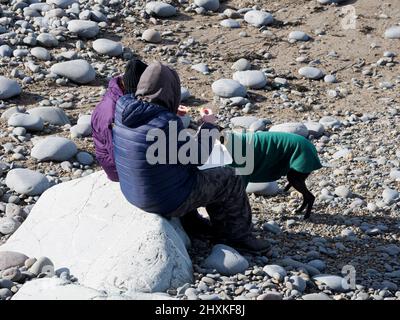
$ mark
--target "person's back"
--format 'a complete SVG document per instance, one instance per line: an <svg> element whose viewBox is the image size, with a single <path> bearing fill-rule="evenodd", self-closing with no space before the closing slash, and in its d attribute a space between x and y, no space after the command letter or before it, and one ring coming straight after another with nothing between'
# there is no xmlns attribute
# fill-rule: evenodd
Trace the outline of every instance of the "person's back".
<svg viewBox="0 0 400 320"><path fill-rule="evenodd" d="M118 174L120 179L121 189L127 200L136 206L148 212L163 214L173 211L188 197L194 183L193 171L198 169L192 165L170 164L150 164L147 158L147 152L150 145L155 142L145 139L150 135L149 130L158 129L164 131L168 142L168 129L172 122L176 124L178 132L183 129L183 125L179 117L170 112L164 107L141 100L137 100L131 95L126 95L119 99L116 109L114 132L114 150Z"/></svg>

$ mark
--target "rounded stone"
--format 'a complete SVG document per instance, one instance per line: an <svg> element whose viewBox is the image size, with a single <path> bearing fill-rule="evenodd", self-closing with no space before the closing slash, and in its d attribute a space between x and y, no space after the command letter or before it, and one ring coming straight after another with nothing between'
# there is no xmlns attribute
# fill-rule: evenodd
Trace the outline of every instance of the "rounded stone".
<svg viewBox="0 0 400 320"><path fill-rule="evenodd" d="M36 262L29 268L29 272L30 272L36 276L42 273L45 273L50 275L54 275L54 265L52 261L49 258L45 257L39 257Z"/></svg>
<svg viewBox="0 0 400 320"><path fill-rule="evenodd" d="M148 29L144 31L142 35L142 40L143 40L150 43L160 43L162 40L161 34L156 30L154 29Z"/></svg>
<svg viewBox="0 0 400 320"><path fill-rule="evenodd" d="M5 44L0 46L0 57L11 57L13 55L13 51L10 46L9 46Z"/></svg>
<svg viewBox="0 0 400 320"><path fill-rule="evenodd" d="M400 26L394 26L385 30L385 35L384 33L385 38L390 39L400 39Z"/></svg>
<svg viewBox="0 0 400 320"><path fill-rule="evenodd" d="M264 272L269 276L279 281L283 281L287 274L286 270L282 267L278 265L266 265L263 269Z"/></svg>
<svg viewBox="0 0 400 320"><path fill-rule="evenodd" d="M45 61L49 61L51 58L51 56L48 50L42 47L36 47L31 49L31 55L35 57L36 59Z"/></svg>
<svg viewBox="0 0 400 320"><path fill-rule="evenodd" d="M92 38L96 36L99 32L99 27L97 23L93 21L85 20L72 20L68 22L68 30L73 33L75 33L78 37L87 38Z"/></svg>
<svg viewBox="0 0 400 320"><path fill-rule="evenodd" d="M291 33L290 31L289 37L288 35L289 40L302 41L308 41L310 38L305 32L301 31L292 31Z"/></svg>
<svg viewBox="0 0 400 320"><path fill-rule="evenodd" d="M41 33L37 38L37 42L41 45L45 47L56 47L58 44L58 40L52 34L46 33Z"/></svg>
<svg viewBox="0 0 400 320"><path fill-rule="evenodd" d="M65 9L72 5L74 3L79 1L77 0L46 0L46 3L50 5L54 5L59 8Z"/></svg>
<svg viewBox="0 0 400 320"><path fill-rule="evenodd" d="M146 12L150 14L154 14L156 16L164 18L169 17L170 17L176 14L176 8L173 6L167 3L160 1L151 1L146 4Z"/></svg>
<svg viewBox="0 0 400 320"><path fill-rule="evenodd" d="M251 62L244 58L241 58L234 63L231 68L232 69L236 71L245 71L251 69Z"/></svg>
<svg viewBox="0 0 400 320"><path fill-rule="evenodd" d="M214 94L220 97L228 98L235 97L242 97L246 96L247 92L246 88L241 84L237 81L230 79L219 79L212 84L212 90Z"/></svg>
<svg viewBox="0 0 400 320"><path fill-rule="evenodd" d="M43 120L39 117L38 116L26 113L13 113L8 120L8 125L14 127L22 127L30 131L39 131L43 130L44 126Z"/></svg>
<svg viewBox="0 0 400 320"><path fill-rule="evenodd" d="M28 258L27 256L21 253L12 251L0 251L0 272L7 269L14 267L21 267L25 264L24 263Z"/></svg>
<svg viewBox="0 0 400 320"><path fill-rule="evenodd" d="M308 131L309 135L311 135L317 138L321 137L324 134L325 130L324 126L321 124L317 122L311 121L307 121L309 122L305 122L304 124Z"/></svg>
<svg viewBox="0 0 400 320"><path fill-rule="evenodd" d="M237 20L231 19L225 19L220 22L220 24L221 26L227 28L240 28L240 24Z"/></svg>
<svg viewBox="0 0 400 320"><path fill-rule="evenodd" d="M324 77L324 73L320 69L313 67L303 67L299 69L298 73L302 76L308 79L316 80L320 79Z"/></svg>
<svg viewBox="0 0 400 320"><path fill-rule="evenodd" d="M31 156L36 159L40 161L64 161L69 159L73 157L77 152L77 148L74 142L68 139L61 137L54 136L50 136L39 141L35 144L31 151Z"/></svg>
<svg viewBox="0 0 400 320"><path fill-rule="evenodd" d="M296 134L300 135L304 137L308 137L309 133L308 129L307 128L303 123L297 122L288 122L290 123L286 123L278 124L273 126L268 130L271 132L283 132Z"/></svg>
<svg viewBox="0 0 400 320"><path fill-rule="evenodd" d="M0 218L0 234L6 235L14 233L19 227L22 224L16 220L12 219L14 218L5 217L4 218Z"/></svg>
<svg viewBox="0 0 400 320"><path fill-rule="evenodd" d="M45 176L39 172L28 169L17 168L9 171L6 177L6 183L7 187L16 192L20 194L28 195L33 196L42 194L50 186L49 182Z"/></svg>
<svg viewBox="0 0 400 320"><path fill-rule="evenodd" d="M0 76L0 100L4 100L18 95L23 91L17 81L9 79L3 76Z"/></svg>
<svg viewBox="0 0 400 320"><path fill-rule="evenodd" d="M330 75L325 75L324 80L324 82L329 83L336 83L337 81L337 79L335 75L329 74Z"/></svg>
<svg viewBox="0 0 400 320"><path fill-rule="evenodd" d="M320 124L324 126L324 128L330 128L337 127L341 125L341 122L337 119L331 116L323 116L319 121Z"/></svg>
<svg viewBox="0 0 400 320"><path fill-rule="evenodd" d="M112 56L120 56L123 52L123 47L121 43L117 42L107 39L98 39L94 41L92 45L94 50L98 53L105 55Z"/></svg>
<svg viewBox="0 0 400 320"><path fill-rule="evenodd" d="M76 124L70 128L71 136L73 138L78 138L90 136L92 133L92 129L90 124Z"/></svg>
<svg viewBox="0 0 400 320"><path fill-rule="evenodd" d="M277 194L279 191L279 187L276 181L272 182L260 183L250 183L247 185L246 192L249 193L253 193L257 195L269 196L273 196Z"/></svg>
<svg viewBox="0 0 400 320"><path fill-rule="evenodd" d="M246 71L238 71L233 74L233 79L237 81L244 86L247 87L254 89L260 89L265 87L267 83L266 75L262 72L257 70L248 70Z"/></svg>
<svg viewBox="0 0 400 320"><path fill-rule="evenodd" d="M61 126L66 124L70 124L68 117L62 109L58 107L34 107L36 108L29 109L27 112L32 115L34 115L41 118L44 122L47 122L53 125L57 125Z"/></svg>
<svg viewBox="0 0 400 320"><path fill-rule="evenodd" d="M194 0L195 5L196 5L205 9L205 10L212 11L217 11L219 8L220 4L219 0Z"/></svg>
<svg viewBox="0 0 400 320"><path fill-rule="evenodd" d="M265 26L271 24L274 20L273 16L269 13L264 11L256 10L249 10L244 16L244 20L248 23L254 26L258 27Z"/></svg>
<svg viewBox="0 0 400 320"><path fill-rule="evenodd" d="M211 253L204 262L204 268L216 269L220 273L224 275L232 275L244 272L248 268L249 264L247 260L242 256L234 249L225 245L219 244L214 246Z"/></svg>
<svg viewBox="0 0 400 320"><path fill-rule="evenodd" d="M90 82L94 80L96 76L96 73L94 69L87 61L82 59L68 61L55 64L50 68L51 72L59 76L68 78L70 80L79 84L85 84Z"/></svg>
<svg viewBox="0 0 400 320"><path fill-rule="evenodd" d="M76 154L76 158L80 164L85 165L91 165L94 161L94 159L92 155L86 152L80 152Z"/></svg>

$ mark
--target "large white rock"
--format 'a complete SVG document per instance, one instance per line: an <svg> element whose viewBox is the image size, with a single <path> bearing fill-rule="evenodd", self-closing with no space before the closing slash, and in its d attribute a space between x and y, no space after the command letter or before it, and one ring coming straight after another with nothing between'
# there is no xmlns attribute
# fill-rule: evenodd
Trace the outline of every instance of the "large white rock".
<svg viewBox="0 0 400 320"><path fill-rule="evenodd" d="M22 90L20 86L17 81L9 79L3 76L0 76L0 100L5 99L7 99L20 94Z"/></svg>
<svg viewBox="0 0 400 320"><path fill-rule="evenodd" d="M68 61L55 64L50 68L51 72L56 74L60 76L68 78L70 80L80 84L85 84L90 82L95 79L96 73L94 69L87 61L82 59Z"/></svg>
<svg viewBox="0 0 400 320"><path fill-rule="evenodd" d="M127 202L121 192L118 183L110 182L102 171L88 176L54 186L42 195L21 227L8 239L7 243L0 247L0 251L17 251L32 257L49 256L57 268L67 267L78 280L80 284L97 290L105 290L108 294L125 292L131 296L131 292L162 292L171 287L178 287L193 280L191 261L185 247L188 243L188 238L176 221L171 222L159 216L144 212Z"/></svg>
<svg viewBox="0 0 400 320"><path fill-rule="evenodd" d="M107 293L90 288L77 284L68 282L59 278L43 278L28 282L13 296L12 300L125 300L129 299L140 300L167 300L172 299L168 295L161 293L133 293L129 296L117 294L107 295Z"/></svg>

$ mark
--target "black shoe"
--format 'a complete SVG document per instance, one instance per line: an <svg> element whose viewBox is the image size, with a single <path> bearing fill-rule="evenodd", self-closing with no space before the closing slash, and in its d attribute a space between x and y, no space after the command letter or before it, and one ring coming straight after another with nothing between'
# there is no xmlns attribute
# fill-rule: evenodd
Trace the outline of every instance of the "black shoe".
<svg viewBox="0 0 400 320"><path fill-rule="evenodd" d="M225 245L231 246L236 249L240 252L246 253L257 254L259 255L267 253L270 254L271 249L271 245L268 240L260 239L256 238L253 236L248 236L244 238L239 240L235 240L225 241Z"/></svg>
<svg viewBox="0 0 400 320"><path fill-rule="evenodd" d="M201 238L210 238L214 237L214 231L211 224L209 220L203 217L196 211L192 211L180 218L182 226L186 232L190 237Z"/></svg>

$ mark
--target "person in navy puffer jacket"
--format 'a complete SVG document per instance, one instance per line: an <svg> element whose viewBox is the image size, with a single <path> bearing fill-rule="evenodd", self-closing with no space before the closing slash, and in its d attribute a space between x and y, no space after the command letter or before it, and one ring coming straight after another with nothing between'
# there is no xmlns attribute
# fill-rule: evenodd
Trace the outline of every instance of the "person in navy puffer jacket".
<svg viewBox="0 0 400 320"><path fill-rule="evenodd" d="M177 151L185 143L176 137L183 129L182 120L176 115L180 100L180 80L178 74L170 68L157 62L149 65L143 73L137 86L136 95L124 95L117 101L113 137L115 161L122 192L129 202L147 212L161 215L166 218L183 217L185 229L190 233L190 228L197 229L201 220L196 218L198 207L206 207L210 220L211 227L219 242L234 246L240 250L261 252L269 248L269 244L265 241L254 238L251 234L251 210L243 182L240 176L236 176L232 168L220 167L200 171L197 167L206 161L211 151L215 138L211 137L202 140L200 135L188 138L195 146L201 157L196 157L195 163L184 163L178 158L174 163L173 156L165 151L165 163L155 163L149 161L148 150L155 143L152 137L154 131L164 132L167 138L167 144L165 150L169 150L170 142L175 144L172 150ZM217 127L210 123L204 123L199 129L212 129ZM171 134L171 128L176 128L176 135ZM200 152L207 148L206 157Z"/></svg>

